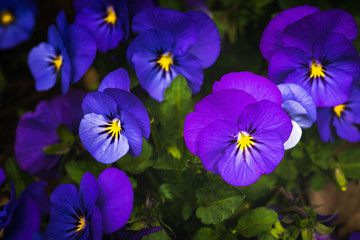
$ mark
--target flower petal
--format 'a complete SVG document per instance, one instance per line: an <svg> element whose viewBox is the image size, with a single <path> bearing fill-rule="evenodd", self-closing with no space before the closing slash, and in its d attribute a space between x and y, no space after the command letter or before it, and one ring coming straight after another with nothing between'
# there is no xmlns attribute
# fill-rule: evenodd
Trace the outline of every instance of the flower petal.
<svg viewBox="0 0 360 240"><path fill-rule="evenodd" d="M92 92L87 94L83 101L82 106L83 111L84 115L91 113L94 113L99 114L104 116L109 115L109 116L114 114L117 113L117 105L113 98L107 94L102 92Z"/></svg>
<svg viewBox="0 0 360 240"><path fill-rule="evenodd" d="M123 68L120 68L112 72L105 76L105 77L102 81L98 89L98 91L102 92L103 91L107 88L115 88L123 90L130 92L130 78L127 71Z"/></svg>
<svg viewBox="0 0 360 240"><path fill-rule="evenodd" d="M284 144L284 150L287 150L292 148L295 147L300 140L302 135L302 131L301 127L297 124L297 122L292 120L292 127L293 125L292 131L289 138L288 139Z"/></svg>
<svg viewBox="0 0 360 240"><path fill-rule="evenodd" d="M318 115L317 125L320 137L325 142L330 142L334 141L334 130L333 130L331 125L332 119L331 109L330 108L320 107L318 108L317 109L317 117Z"/></svg>

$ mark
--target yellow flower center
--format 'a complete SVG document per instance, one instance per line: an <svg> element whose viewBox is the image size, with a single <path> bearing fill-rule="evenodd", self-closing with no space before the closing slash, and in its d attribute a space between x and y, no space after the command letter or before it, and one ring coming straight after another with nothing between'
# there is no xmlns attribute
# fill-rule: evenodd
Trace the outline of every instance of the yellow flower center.
<svg viewBox="0 0 360 240"><path fill-rule="evenodd" d="M2 25L7 25L11 24L14 20L15 19L14 15L10 12L6 10L3 10L1 13L0 18Z"/></svg>
<svg viewBox="0 0 360 240"><path fill-rule="evenodd" d="M333 108L333 110L337 116L337 117L341 117L341 115L344 110L346 106L345 104L341 104L336 106Z"/></svg>
<svg viewBox="0 0 360 240"><path fill-rule="evenodd" d="M317 62L314 59L311 66L310 74L310 78L325 77L325 71L322 66L322 65Z"/></svg>
<svg viewBox="0 0 360 240"><path fill-rule="evenodd" d="M253 138L248 133L244 132L240 132L237 137L237 146L241 149L239 150L243 151L247 148L249 148L254 145Z"/></svg>
<svg viewBox="0 0 360 240"><path fill-rule="evenodd" d="M115 12L113 6L109 6L107 9L107 15L105 19L104 20L108 23L114 25L116 23L117 17Z"/></svg>
<svg viewBox="0 0 360 240"><path fill-rule="evenodd" d="M81 216L79 219L79 221L77 227L76 232L82 231L85 227L86 225L86 221L84 216Z"/></svg>
<svg viewBox="0 0 360 240"><path fill-rule="evenodd" d="M164 54L163 54L157 62L163 70L168 71L169 71L172 64L173 64L172 53L166 53Z"/></svg>
<svg viewBox="0 0 360 240"><path fill-rule="evenodd" d="M109 135L111 134L113 138L118 138L122 129L121 127L121 123L119 119L116 118L111 121L113 122L108 123L108 127L106 127L106 131L107 130Z"/></svg>
<svg viewBox="0 0 360 240"><path fill-rule="evenodd" d="M56 57L55 57L53 61L53 63L56 69L56 71L58 71L62 65L62 57L61 55Z"/></svg>

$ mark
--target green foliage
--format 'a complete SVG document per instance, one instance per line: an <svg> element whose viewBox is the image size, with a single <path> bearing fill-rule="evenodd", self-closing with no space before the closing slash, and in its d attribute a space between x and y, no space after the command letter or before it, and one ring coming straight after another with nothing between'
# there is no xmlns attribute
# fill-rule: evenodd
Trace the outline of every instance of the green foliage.
<svg viewBox="0 0 360 240"><path fill-rule="evenodd" d="M62 124L58 126L57 131L57 135L58 135L61 142L64 143L73 144L75 140L75 136L73 134L68 128L66 125Z"/></svg>
<svg viewBox="0 0 360 240"><path fill-rule="evenodd" d="M351 179L358 180L360 179L360 163L359 158L360 160L360 148L351 148L353 149L348 149L343 151L339 153L338 157L338 161L339 167L342 170L346 177Z"/></svg>
<svg viewBox="0 0 360 240"><path fill-rule="evenodd" d="M143 240L166 240L170 239L166 233L166 231L162 229L154 233L152 233L148 235L141 238Z"/></svg>
<svg viewBox="0 0 360 240"><path fill-rule="evenodd" d="M15 189L16 195L17 196L19 196L24 189L25 189L27 185L34 181L34 178L30 175L20 169L15 159L13 158L9 158L6 162L5 169L6 175L6 179L13 181Z"/></svg>
<svg viewBox="0 0 360 240"><path fill-rule="evenodd" d="M321 172L320 172L312 176L312 177L310 181L310 186L312 190L318 191L322 190L325 186L328 180L329 179L327 175Z"/></svg>
<svg viewBox="0 0 360 240"><path fill-rule="evenodd" d="M278 216L276 212L272 210L266 209L265 207L261 207L249 211L239 218L239 220L236 229L239 232L245 237L249 238L250 237L255 237L259 235L264 232L269 231L272 227L278 220Z"/></svg>
<svg viewBox="0 0 360 240"><path fill-rule="evenodd" d="M60 142L62 143L58 143L50 145L49 145L43 148L42 150L45 154L52 155L63 155L69 152L71 148L71 147L68 143L64 143Z"/></svg>
<svg viewBox="0 0 360 240"><path fill-rule="evenodd" d="M217 224L227 219L240 207L244 200L244 195L242 192L231 186L222 182L211 182L196 190L196 195L197 201L199 206L196 211L196 216L201 219L202 222L206 224Z"/></svg>
<svg viewBox="0 0 360 240"><path fill-rule="evenodd" d="M84 174L84 173L89 172L91 173L97 178L100 173L104 170L105 170L107 165L102 164L94 160L92 161L77 161L74 160L66 162L65 167L66 172L68 173L70 177L75 183L80 184L82 178Z"/></svg>

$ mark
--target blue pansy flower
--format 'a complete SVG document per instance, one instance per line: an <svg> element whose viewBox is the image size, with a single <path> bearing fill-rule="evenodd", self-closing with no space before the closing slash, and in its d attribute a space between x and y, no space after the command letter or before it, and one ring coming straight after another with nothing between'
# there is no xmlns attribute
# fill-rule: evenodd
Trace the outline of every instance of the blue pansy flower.
<svg viewBox="0 0 360 240"><path fill-rule="evenodd" d="M293 128L290 136L288 140L284 144L285 150L289 149L295 146L300 140L302 133L302 129L310 128L315 121L317 117L315 104L312 98L307 91L300 86L296 84L288 83L290 84L282 84L278 85L283 100L281 105L283 109L287 112L290 117L292 121Z"/></svg>
<svg viewBox="0 0 360 240"><path fill-rule="evenodd" d="M56 188L50 198L51 207L50 214L50 221L45 231L45 235L51 239L94 239L92 240L102 239L102 235L114 232L118 230L125 225L129 218L132 210L133 202L133 192L131 183L125 173L115 168L110 168L103 171L96 180L94 176L88 172L84 174L80 183L79 192L73 184L62 184Z"/></svg>
<svg viewBox="0 0 360 240"><path fill-rule="evenodd" d="M349 99L345 102L334 107L328 108L318 108L318 128L320 136L324 142L334 141L335 133L341 138L345 139L351 142L358 142L360 139L360 132L358 128L360 124L360 88L353 84L353 88L350 95Z"/></svg>
<svg viewBox="0 0 360 240"><path fill-rule="evenodd" d="M143 10L133 18L132 30L139 34L130 45L127 51L127 57L129 62L135 70L140 82L141 86L149 93L151 97L159 101L164 100L164 92L174 78L178 75L182 75L186 78L193 93L199 92L203 81L203 73L202 69L209 67L215 62L219 54L220 48L220 37L215 24L206 14L198 11L191 11L184 13L175 10L155 7Z"/></svg>
<svg viewBox="0 0 360 240"><path fill-rule="evenodd" d="M96 39L97 47L100 51L105 52L113 48L117 47L120 42L127 39L129 32L129 22L127 0L75 0L74 5L76 14L75 19L75 23L85 26L92 32Z"/></svg>
<svg viewBox="0 0 360 240"><path fill-rule="evenodd" d="M227 182L235 186L245 186L253 183L263 174L271 173L281 161L284 155L284 144L290 136L292 127L290 118L281 107L281 94L276 85L265 78L248 72L226 74L220 81L215 83L213 87L214 92L195 105L195 111L187 115L184 126L184 136L185 142L190 151L200 157L205 169L221 176Z"/></svg>
<svg viewBox="0 0 360 240"><path fill-rule="evenodd" d="M54 24L50 26L48 32L48 43L41 43L32 49L28 57L28 63L32 74L35 79L35 87L37 91L48 90L54 86L58 75L61 74L61 83L62 93L64 94L68 91L70 83L74 83L78 81L88 69L94 60L96 53L96 43L94 38L90 31L84 26L73 24L67 24L64 12L62 10L56 18L57 28Z"/></svg>
<svg viewBox="0 0 360 240"><path fill-rule="evenodd" d="M33 0L2 0L0 3L0 50L10 49L25 41L29 39L32 33L33 29L35 25L35 21L37 13L37 6Z"/></svg>
<svg viewBox="0 0 360 240"><path fill-rule="evenodd" d="M82 105L84 116L80 124L79 132L80 138L84 146L95 159L104 163L113 163L123 156L128 152L131 156L136 156L140 155L142 148L142 137L149 138L150 132L150 123L149 116L145 107L142 103L136 96L129 92L130 82L129 76L125 69L121 68L112 72L105 77L101 83L97 92L89 93L85 98Z"/></svg>
<svg viewBox="0 0 360 240"><path fill-rule="evenodd" d="M61 142L57 132L58 127L62 124L66 126L73 134L77 134L82 114L81 104L86 92L79 90L71 90L65 95L60 95L48 101L41 101L37 106L35 111L26 113L20 118L16 131L15 150L16 159L21 169L31 174L41 178L55 178L59 176L59 163L62 155L49 155L44 153L43 148L50 145L56 144Z"/></svg>
<svg viewBox="0 0 360 240"><path fill-rule="evenodd" d="M40 230L41 222L41 216L44 214L48 214L50 207L47 195L45 191L45 187L47 183L43 181L39 181L31 184L20 194L19 198L16 199L15 189L13 184L11 182L11 197L10 202L5 205L4 209L0 211L0 229L4 229L4 239L15 240L28 239L32 239L32 234L37 232Z"/></svg>

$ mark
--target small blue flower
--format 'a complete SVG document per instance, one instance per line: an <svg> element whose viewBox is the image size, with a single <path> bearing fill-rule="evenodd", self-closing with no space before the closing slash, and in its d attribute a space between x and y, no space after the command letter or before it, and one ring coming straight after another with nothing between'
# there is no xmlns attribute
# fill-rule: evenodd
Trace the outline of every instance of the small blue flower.
<svg viewBox="0 0 360 240"><path fill-rule="evenodd" d="M35 21L37 12L37 6L33 0L2 0L0 3L0 50L10 49L27 40L31 37L32 32L35 25Z"/></svg>
<svg viewBox="0 0 360 240"><path fill-rule="evenodd" d="M131 183L125 173L115 168L110 168L103 171L96 180L94 176L88 172L84 174L80 183L79 192L73 184L62 184L56 188L50 198L51 207L50 214L50 221L45 231L45 235L51 239L87 239L100 240L103 234L115 232L125 225L129 218L133 207L133 192Z"/></svg>
<svg viewBox="0 0 360 240"><path fill-rule="evenodd" d="M141 86L149 93L151 97L159 101L164 100L164 92L174 78L178 75L182 75L186 78L193 93L199 92L203 81L203 69L211 66L216 60L219 54L220 48L220 37L215 24L207 15L199 11L191 11L184 13L175 10L153 7L144 10L138 13L133 19L132 30L139 34L130 45L127 51L127 58L129 62L135 70L140 82Z"/></svg>
<svg viewBox="0 0 360 240"><path fill-rule="evenodd" d="M120 68L107 75L102 82L97 92L89 93L85 98L82 105L84 116L80 124L79 135L84 146L95 159L104 163L112 163L118 160L128 152L131 156L136 156L140 155L142 148L142 137L149 138L150 132L150 120L146 108L138 98L129 92L130 80L126 70Z"/></svg>
<svg viewBox="0 0 360 240"><path fill-rule="evenodd" d="M41 43L32 49L28 57L28 63L32 74L36 82L35 87L37 91L48 90L54 86L58 75L61 74L61 81L62 93L64 94L68 91L70 83L74 83L78 81L88 69L94 60L96 53L96 43L94 38L91 33L86 27L74 24L67 24L64 12L60 12L56 19L57 27L53 25L50 26L48 32L48 43Z"/></svg>

